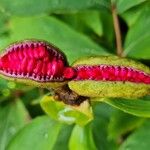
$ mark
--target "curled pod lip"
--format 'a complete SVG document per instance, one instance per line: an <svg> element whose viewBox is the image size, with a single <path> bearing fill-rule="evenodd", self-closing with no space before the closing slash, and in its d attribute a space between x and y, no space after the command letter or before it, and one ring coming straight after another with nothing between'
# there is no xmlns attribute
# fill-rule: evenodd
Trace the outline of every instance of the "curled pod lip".
<svg viewBox="0 0 150 150"><path fill-rule="evenodd" d="M13 80L18 82L25 83L30 85L42 87L44 88L57 87L61 86L66 83L69 78L73 78L72 77L71 73L70 76L68 73L67 80L64 75L64 70L72 70L72 69L68 67L68 64L65 55L56 47L52 45L45 41L33 40L25 40L20 42L19 42L9 45L11 46L6 47L4 53L1 55L0 60L0 76L9 80Z"/></svg>
<svg viewBox="0 0 150 150"><path fill-rule="evenodd" d="M83 96L94 97L115 97L130 98L141 97L146 95L150 93L150 69L146 66L142 64L139 62L125 58L121 58L114 56L100 56L98 57L88 57L81 59L77 60L73 65L74 70L76 71L76 75L75 76L68 84L70 89L74 91L78 94Z"/></svg>

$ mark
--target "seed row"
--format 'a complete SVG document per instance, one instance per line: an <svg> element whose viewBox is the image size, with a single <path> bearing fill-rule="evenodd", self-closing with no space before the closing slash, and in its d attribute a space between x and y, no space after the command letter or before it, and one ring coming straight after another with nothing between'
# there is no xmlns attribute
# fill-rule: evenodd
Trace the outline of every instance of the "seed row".
<svg viewBox="0 0 150 150"><path fill-rule="evenodd" d="M142 82L146 84L150 84L150 75L146 74L141 71L131 68L127 67L113 66L99 65L101 66L84 67L81 67L77 68L77 75L75 79L76 80L96 80L119 81L123 81L138 82L142 83Z"/></svg>
<svg viewBox="0 0 150 150"><path fill-rule="evenodd" d="M31 59L25 57L23 60L9 60L5 59L4 61L2 58L1 62L3 67L2 69L7 72L11 74L11 73L16 72L16 74L23 74L21 73L28 74L26 73L32 74L34 73L39 76L49 76L58 77L62 76L63 68L64 70L64 65L62 60L57 60L54 58L51 62L49 61L48 63L41 60Z"/></svg>
<svg viewBox="0 0 150 150"><path fill-rule="evenodd" d="M49 55L48 51L47 51L45 46L41 45L37 45L36 47L30 47L27 45L20 45L22 46L14 47L13 47L11 51L10 50L6 56L10 59L8 60L19 60L17 59L22 60L26 57L26 58L30 58L34 59L33 58L37 59L42 58L49 56Z"/></svg>

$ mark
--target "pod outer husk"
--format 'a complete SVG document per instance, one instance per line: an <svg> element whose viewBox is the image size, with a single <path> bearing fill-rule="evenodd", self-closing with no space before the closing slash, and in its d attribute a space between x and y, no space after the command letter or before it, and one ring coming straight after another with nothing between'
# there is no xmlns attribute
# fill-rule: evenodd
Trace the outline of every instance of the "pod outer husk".
<svg viewBox="0 0 150 150"><path fill-rule="evenodd" d="M83 126L85 125L91 121L93 120L93 115L92 108L88 100L84 101L78 106L73 106L64 104L62 101L57 101L51 96L44 96L40 102L40 104L43 110L52 118L58 121L69 124L75 123L81 125L79 126Z"/></svg>
<svg viewBox="0 0 150 150"><path fill-rule="evenodd" d="M120 82L112 82L106 81L108 82L101 81L97 81L88 80L84 81L73 81L69 82L69 85L70 89L74 91L78 94L83 96L92 97L111 97L132 98L136 98L144 96L150 93L150 88L148 85L142 84L138 84L127 82L124 83Z"/></svg>
<svg viewBox="0 0 150 150"><path fill-rule="evenodd" d="M135 61L131 59L126 58L122 58L115 56L95 56L91 57L87 57L79 59L78 60L74 62L72 66L74 67L82 65L87 65L91 66L104 64L102 65L111 65L118 66L131 67L135 69L140 70L146 73L150 74L150 68L143 64L139 62Z"/></svg>
<svg viewBox="0 0 150 150"><path fill-rule="evenodd" d="M42 88L47 88L48 89L53 88L57 88L62 86L68 83L66 82L40 82L25 78L24 79L20 78L15 77L17 78L10 77L0 74L0 77L7 80L16 82L17 83L21 83L32 86Z"/></svg>
<svg viewBox="0 0 150 150"><path fill-rule="evenodd" d="M111 97L131 98L136 98L144 96L150 94L150 85L141 83L136 83L125 81L127 82L115 81L101 81L87 80L83 80L81 81L70 81L68 84L70 89L74 91L78 94L82 96L95 97ZM146 66L138 62L128 59L124 58L120 58L113 56L104 56L100 57L89 57L76 61L73 65L74 67L82 65L87 65L89 66L105 64L108 65L131 67L142 71L146 73L150 74L150 69Z"/></svg>

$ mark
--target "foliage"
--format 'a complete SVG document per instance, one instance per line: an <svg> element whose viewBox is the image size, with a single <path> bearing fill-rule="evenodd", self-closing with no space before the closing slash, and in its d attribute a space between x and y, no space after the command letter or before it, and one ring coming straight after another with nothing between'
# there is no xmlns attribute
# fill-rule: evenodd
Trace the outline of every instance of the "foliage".
<svg viewBox="0 0 150 150"><path fill-rule="evenodd" d="M120 20L124 51L123 55L140 61L150 66L150 29L150 4L149 0L136 0L132 1L128 0L28 0L0 0L0 46L1 50L9 44L15 41L34 38L46 40L60 48L66 54L70 64L76 59L84 56L116 54L115 36L113 26L111 10L111 4L116 3L117 12ZM92 102L94 120L85 126L74 125L67 125L63 123L46 116L45 112L41 109L40 102L43 96L51 93L45 89L40 89L10 82L0 79L0 150L30 150L34 149L39 150L65 150L67 149L74 150L78 149L83 150L97 150L101 149L108 150L114 150L118 149L123 150L129 149L130 150L148 150L150 145L149 141L150 135L149 129L150 127L150 98L149 96L139 99L134 100L124 99L103 99L98 102Z"/></svg>

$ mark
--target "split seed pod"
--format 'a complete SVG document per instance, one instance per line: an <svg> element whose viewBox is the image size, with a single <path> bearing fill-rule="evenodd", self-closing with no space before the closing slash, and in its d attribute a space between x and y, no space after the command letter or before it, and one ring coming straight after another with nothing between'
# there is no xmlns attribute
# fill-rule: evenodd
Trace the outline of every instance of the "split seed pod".
<svg viewBox="0 0 150 150"><path fill-rule="evenodd" d="M116 57L114 56L102 56L100 57L89 57L77 60L73 65L73 67L76 72L76 74L72 81L71 80L68 84L70 89L80 95L90 97L115 97L130 98L141 97L150 94L150 69L146 66L138 62L129 59Z"/></svg>
<svg viewBox="0 0 150 150"><path fill-rule="evenodd" d="M52 88L61 86L66 83L67 80L65 78L63 74L64 70L69 70L68 64L64 54L57 48L46 42L42 41L28 40L23 41L18 43L15 43L6 48L5 51L0 58L0 76L9 80L11 80L15 81L45 88Z"/></svg>
<svg viewBox="0 0 150 150"><path fill-rule="evenodd" d="M69 67L66 59L64 54L57 48L46 42L42 41L28 40L22 41L24 42L15 43L11 45L5 49L5 53L0 57L0 76L6 79L41 87L44 88L56 88L68 83L71 90L75 92L79 95L87 97L115 97L130 98L141 97L150 93L150 69L146 66L138 62L129 59L110 56L89 57L78 60L73 64L73 67Z"/></svg>

